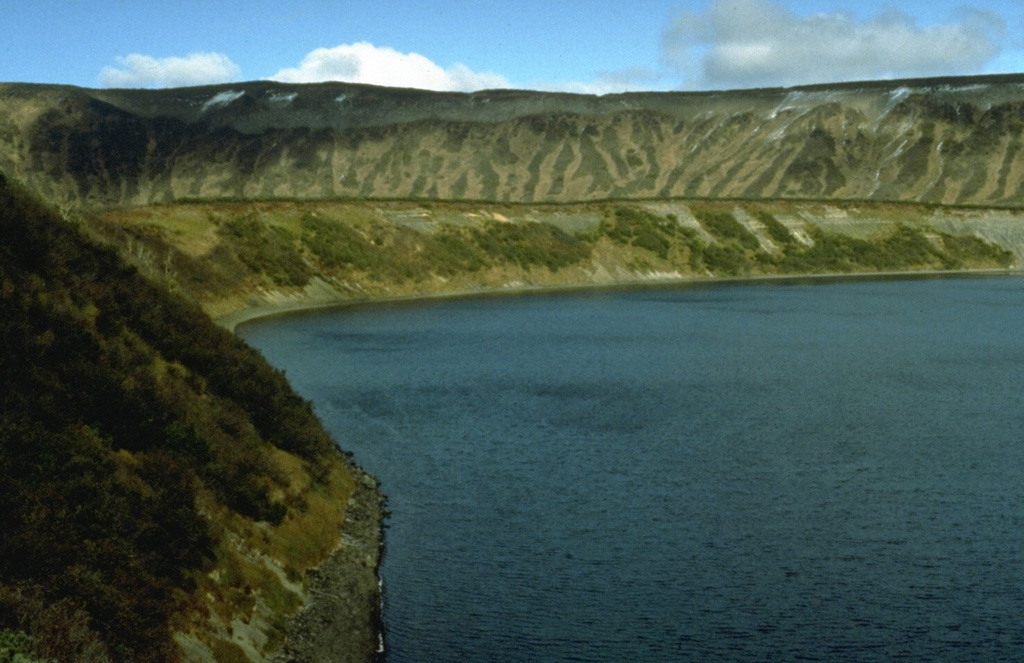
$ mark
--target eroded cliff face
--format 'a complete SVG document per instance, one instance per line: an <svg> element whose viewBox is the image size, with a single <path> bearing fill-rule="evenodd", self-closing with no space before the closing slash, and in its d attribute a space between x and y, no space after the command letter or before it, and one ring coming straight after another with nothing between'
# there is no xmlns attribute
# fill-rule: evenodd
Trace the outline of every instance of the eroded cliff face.
<svg viewBox="0 0 1024 663"><path fill-rule="evenodd" d="M1024 76L1002 76L888 82L709 93L633 93L601 97L502 90L462 94L379 88L346 84L291 85L263 82L168 90L90 90L54 86L0 85L0 167L50 198L102 205L132 205L200 198L413 198L523 202L682 197L862 199L1015 206L1024 203Z"/></svg>

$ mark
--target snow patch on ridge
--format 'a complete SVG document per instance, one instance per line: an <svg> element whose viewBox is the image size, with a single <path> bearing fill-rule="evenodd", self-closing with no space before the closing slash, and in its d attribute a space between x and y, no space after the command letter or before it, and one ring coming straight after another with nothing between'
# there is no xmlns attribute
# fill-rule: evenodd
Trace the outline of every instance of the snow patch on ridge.
<svg viewBox="0 0 1024 663"><path fill-rule="evenodd" d="M210 109L216 107L224 107L245 95L244 91L227 90L219 93L204 103L201 110L205 112Z"/></svg>
<svg viewBox="0 0 1024 663"><path fill-rule="evenodd" d="M911 95L915 91L908 87L902 86L893 90L890 94L890 100L887 106L889 108L893 107L904 100Z"/></svg>
<svg viewBox="0 0 1024 663"><path fill-rule="evenodd" d="M291 104L298 96L298 92L292 92L290 93L272 93L268 95L268 99L270 102L285 105Z"/></svg>

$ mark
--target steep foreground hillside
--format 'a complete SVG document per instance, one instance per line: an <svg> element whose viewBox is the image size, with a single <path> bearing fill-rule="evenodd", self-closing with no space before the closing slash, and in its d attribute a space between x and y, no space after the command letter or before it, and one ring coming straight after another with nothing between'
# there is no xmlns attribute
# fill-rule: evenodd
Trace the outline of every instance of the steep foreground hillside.
<svg viewBox="0 0 1024 663"><path fill-rule="evenodd" d="M563 202L674 197L860 199L1005 206L1024 204L1024 76L1000 76L879 82L794 88L691 93L629 93L602 97L502 90L460 94L391 89L338 83L299 85L258 82L168 90L91 90L68 87L0 84L0 169L53 200L75 200L96 205L163 203L188 199L245 198L408 198L505 202Z"/></svg>
<svg viewBox="0 0 1024 663"><path fill-rule="evenodd" d="M288 660L367 661L377 648L378 584L376 579L382 502L374 481L349 463L322 429L307 403L294 394L281 374L235 337L213 325L201 310L153 284L109 250L86 240L78 229L0 177L0 661L264 661L286 651ZM313 600L316 588L328 576L336 602L326 609Z"/></svg>

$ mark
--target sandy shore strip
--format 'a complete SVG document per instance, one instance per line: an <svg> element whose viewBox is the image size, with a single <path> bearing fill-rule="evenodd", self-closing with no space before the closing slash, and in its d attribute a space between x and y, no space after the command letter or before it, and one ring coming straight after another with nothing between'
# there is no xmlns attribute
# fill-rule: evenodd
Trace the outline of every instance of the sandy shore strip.
<svg viewBox="0 0 1024 663"><path fill-rule="evenodd" d="M336 299L293 302L252 306L214 318L214 322L233 333L242 324L262 319L318 310L381 303L474 297L507 296L584 291L610 291L682 287L693 285L787 282L831 282L847 280L872 280L1009 276L1024 276L1024 266L998 269L959 270L933 270L766 275L729 277L703 277L699 276L675 278L639 279L608 282L595 282L549 285L523 285L417 294L388 297L340 297Z"/></svg>

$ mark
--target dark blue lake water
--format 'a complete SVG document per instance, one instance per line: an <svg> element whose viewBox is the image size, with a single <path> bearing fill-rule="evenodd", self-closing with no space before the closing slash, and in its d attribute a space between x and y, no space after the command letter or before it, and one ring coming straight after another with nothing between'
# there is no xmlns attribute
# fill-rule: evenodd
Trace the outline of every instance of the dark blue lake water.
<svg viewBox="0 0 1024 663"><path fill-rule="evenodd" d="M240 330L310 400L340 444L382 482L391 509L383 567L390 663L493 661L1010 661L1024 658L1024 281L1010 277L772 285L723 284L685 289L461 300L356 308L261 322Z"/></svg>

